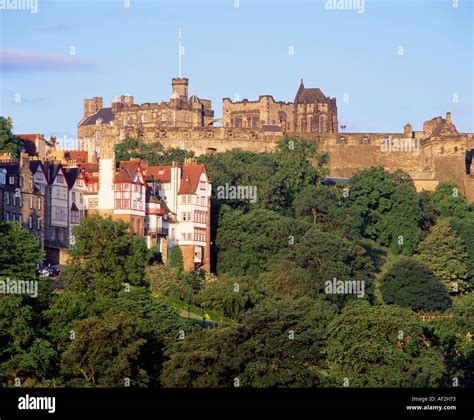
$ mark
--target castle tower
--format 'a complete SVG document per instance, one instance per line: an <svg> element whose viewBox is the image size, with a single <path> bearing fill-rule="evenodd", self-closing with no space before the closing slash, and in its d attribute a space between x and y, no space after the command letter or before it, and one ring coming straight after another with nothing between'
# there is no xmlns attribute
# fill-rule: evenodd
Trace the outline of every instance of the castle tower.
<svg viewBox="0 0 474 420"><path fill-rule="evenodd" d="M172 93L175 97L177 95L181 99L188 99L188 88L189 80L186 78L173 78L172 81Z"/></svg>

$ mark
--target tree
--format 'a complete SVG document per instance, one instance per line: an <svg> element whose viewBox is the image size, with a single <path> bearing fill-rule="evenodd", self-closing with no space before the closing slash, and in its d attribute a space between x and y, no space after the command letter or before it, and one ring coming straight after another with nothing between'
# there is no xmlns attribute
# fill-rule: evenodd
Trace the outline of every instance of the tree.
<svg viewBox="0 0 474 420"><path fill-rule="evenodd" d="M75 329L75 339L70 344L63 356L63 374L70 378L78 377L92 384L113 387L120 387L124 386L126 379L130 379L130 386L145 386L148 382L148 378L145 372L137 367L136 362L145 340L138 337L136 325L124 314L114 316L109 316L103 319L91 318L77 322Z"/></svg>
<svg viewBox="0 0 474 420"><path fill-rule="evenodd" d="M448 310L449 317L438 320L435 325L435 335L439 339L444 352L448 373L446 383L447 386L453 386L453 381L457 378L459 386L466 387L474 387L474 342L472 339L472 331L474 331L474 294L469 294L458 297L454 300L454 304L452 308Z"/></svg>
<svg viewBox="0 0 474 420"><path fill-rule="evenodd" d="M469 212L469 207L465 198L457 186L453 181L440 182L431 196L431 202L437 214L441 218L447 218L451 217L458 219L465 217Z"/></svg>
<svg viewBox="0 0 474 420"><path fill-rule="evenodd" d="M456 233L466 246L466 251L468 255L466 262L469 274L469 283L472 290L474 283L474 214L471 213L467 216L463 218L450 218L450 223Z"/></svg>
<svg viewBox="0 0 474 420"><path fill-rule="evenodd" d="M434 274L423 264L412 258L406 258L393 265L383 277L382 282L381 290L385 303L390 304L394 304L417 311L429 312L446 310L451 304L449 296L444 286Z"/></svg>
<svg viewBox="0 0 474 420"><path fill-rule="evenodd" d="M0 221L0 279L10 278L12 280L23 280L30 281L38 278L36 271L37 264L43 263L44 253L37 239L32 235L18 223L14 222L4 222Z"/></svg>
<svg viewBox="0 0 474 420"><path fill-rule="evenodd" d="M236 320L240 320L246 312L256 306L263 298L263 293L256 285L254 280L250 276L244 277L231 277L224 275L217 277L217 280L209 284L200 291L196 296L195 303L205 308L223 313L225 316Z"/></svg>
<svg viewBox="0 0 474 420"><path fill-rule="evenodd" d="M327 346L329 373L335 377L339 386L343 386L346 379L349 387L430 387L439 386L445 373L442 356L434 347L422 323L411 310L390 305L374 307L363 301L355 301L347 305L341 314L329 324Z"/></svg>
<svg viewBox="0 0 474 420"><path fill-rule="evenodd" d="M177 148L165 148L158 140L150 143L144 143L143 141L133 138L126 138L115 146L115 155L118 160L125 160L136 159L136 158L147 161L149 165L170 165L176 161L184 164L186 158L194 157L194 152Z"/></svg>
<svg viewBox="0 0 474 420"><path fill-rule="evenodd" d="M169 266L170 268L175 269L179 271L182 271L184 267L184 263L183 256L181 249L179 245L175 245L170 249Z"/></svg>
<svg viewBox="0 0 474 420"><path fill-rule="evenodd" d="M448 220L439 220L437 224L433 227L425 239L418 246L419 259L436 275L449 291L460 292L465 290L467 286L468 271L466 264L467 254L463 242L454 232Z"/></svg>
<svg viewBox="0 0 474 420"><path fill-rule="evenodd" d="M424 222L424 213L421 199L417 193L408 174L402 171L391 173L386 172L383 167L374 167L359 171L352 178L350 184L349 204L364 221L361 227L361 232L367 237L373 239L383 246L390 247L393 252L411 255L414 251L422 235L421 228Z"/></svg>
<svg viewBox="0 0 474 420"><path fill-rule="evenodd" d="M148 260L148 251L144 240L130 232L126 223L120 220L115 222L110 218L103 218L97 215L81 219L81 224L73 229L73 233L77 242L70 252L71 257L68 269L63 276L69 278L75 285L86 289L91 288L104 295L117 292L125 283L138 285L143 283L145 267Z"/></svg>
<svg viewBox="0 0 474 420"><path fill-rule="evenodd" d="M165 363L162 378L163 385L167 387L232 387L236 386L249 387L310 387L320 385L323 381L324 363L322 349L322 337L312 324L306 321L303 315L295 305L282 302L268 304L258 307L246 314L241 324L235 324L208 331L194 331L177 345L176 350L169 361Z"/></svg>
<svg viewBox="0 0 474 420"><path fill-rule="evenodd" d="M175 268L162 264L152 264L154 265L147 266L145 270L145 278L149 285L152 294L159 295L168 295L172 286L177 286L180 280L179 271Z"/></svg>
<svg viewBox="0 0 474 420"><path fill-rule="evenodd" d="M344 191L343 187L330 187L323 185L309 185L303 189L297 194L293 204L295 217L303 219L308 222L316 225L322 229L332 232L334 232L340 236L345 236L351 238L356 238L360 237L360 228L363 222L363 218L351 207L347 205L347 198L344 197Z"/></svg>
<svg viewBox="0 0 474 420"><path fill-rule="evenodd" d="M11 119L0 116L0 152L11 153L12 157L19 157L23 147L23 143L21 139L12 133L13 124Z"/></svg>

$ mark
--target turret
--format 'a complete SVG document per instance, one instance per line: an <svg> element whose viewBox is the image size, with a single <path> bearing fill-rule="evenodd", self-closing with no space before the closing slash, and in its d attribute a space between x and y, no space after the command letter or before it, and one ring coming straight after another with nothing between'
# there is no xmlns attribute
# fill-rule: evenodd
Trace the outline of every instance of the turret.
<svg viewBox="0 0 474 420"><path fill-rule="evenodd" d="M173 78L172 81L172 93L173 95L177 94L181 99L187 99L188 97L188 86L189 80L186 78Z"/></svg>

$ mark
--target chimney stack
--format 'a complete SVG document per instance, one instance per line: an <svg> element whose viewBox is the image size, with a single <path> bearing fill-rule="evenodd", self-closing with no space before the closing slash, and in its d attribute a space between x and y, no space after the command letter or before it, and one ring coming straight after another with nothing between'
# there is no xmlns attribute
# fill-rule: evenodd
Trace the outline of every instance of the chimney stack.
<svg viewBox="0 0 474 420"><path fill-rule="evenodd" d="M446 115L446 123L448 124L452 124L451 113L452 112L447 112Z"/></svg>

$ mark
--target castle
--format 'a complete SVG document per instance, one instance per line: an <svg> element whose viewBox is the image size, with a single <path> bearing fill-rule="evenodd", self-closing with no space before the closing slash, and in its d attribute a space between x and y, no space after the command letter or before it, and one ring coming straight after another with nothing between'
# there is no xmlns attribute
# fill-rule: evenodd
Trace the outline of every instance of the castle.
<svg viewBox="0 0 474 420"><path fill-rule="evenodd" d="M408 122L398 133L339 133L336 100L325 96L320 89L305 88L302 80L293 103L277 102L269 95L260 96L257 102L245 100L234 102L227 98L223 98L223 115L220 126L216 126L210 101L202 100L194 95L187 99L188 79L177 78L172 81L172 97L168 103L135 105L130 97L122 97L112 103L112 108L103 108L102 98L86 99L84 105L84 115L78 126L79 148L93 154L109 153L117 143L127 137L139 138L146 142L158 141L166 147L174 147L194 151L196 155L237 149L258 152L271 152L284 134L302 137L317 142L322 150L330 154L329 169L331 177L348 178L359 170L373 166L382 166L391 171L398 169L408 172L418 190L434 190L440 181L454 180L469 201L474 201L474 179L471 175L472 157L474 153L474 133L458 133L449 111L444 119L440 116L424 122L422 130L415 130Z"/></svg>

